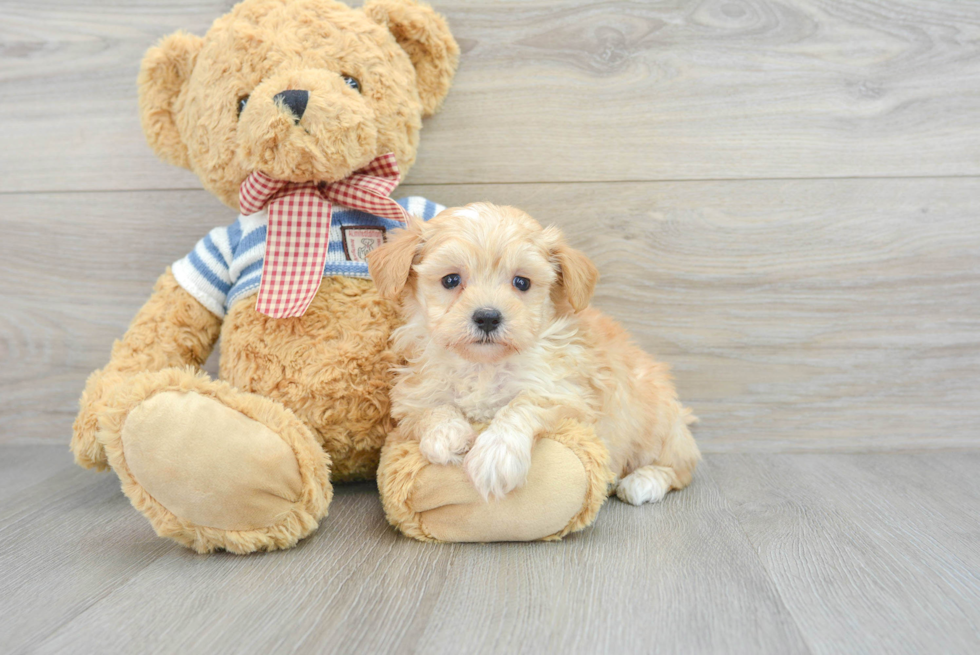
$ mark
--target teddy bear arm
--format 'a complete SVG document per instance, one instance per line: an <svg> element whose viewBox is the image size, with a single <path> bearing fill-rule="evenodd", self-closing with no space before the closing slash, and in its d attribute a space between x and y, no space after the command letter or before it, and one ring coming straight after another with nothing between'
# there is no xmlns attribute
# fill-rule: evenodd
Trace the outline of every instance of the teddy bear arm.
<svg viewBox="0 0 980 655"><path fill-rule="evenodd" d="M134 374L174 367L200 367L209 355L220 333L221 319L206 308L178 284L169 268L155 283L153 293L134 318L122 339L115 341L108 365L90 374L80 401L80 410L74 423L71 447L77 463L86 468L105 470L108 465L103 448L96 439L100 416L107 408L106 397L116 385L123 383Z"/></svg>
<svg viewBox="0 0 980 655"><path fill-rule="evenodd" d="M408 536L424 541L472 542L554 540L583 529L592 523L607 496L613 476L609 468L608 451L591 426L567 418L553 430L542 435L535 441L527 483L498 500L486 502L470 481L462 467L431 464L420 451L418 440L401 437L397 428L384 446L378 471L378 486L389 522Z"/></svg>
<svg viewBox="0 0 980 655"><path fill-rule="evenodd" d="M159 370L174 366L201 366L209 356L219 336L222 319L206 308L179 284L169 268L157 281L152 294L134 318L122 339L115 342L109 362L103 370L122 373Z"/></svg>

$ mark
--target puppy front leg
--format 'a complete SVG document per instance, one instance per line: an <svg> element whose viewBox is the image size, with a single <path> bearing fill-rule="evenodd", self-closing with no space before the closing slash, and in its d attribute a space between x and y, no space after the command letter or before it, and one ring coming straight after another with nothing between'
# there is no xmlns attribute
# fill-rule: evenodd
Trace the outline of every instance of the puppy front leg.
<svg viewBox="0 0 980 655"><path fill-rule="evenodd" d="M531 460L531 452L535 435L543 429L551 412L523 398L519 397L500 410L487 428L478 437L464 460L464 467L473 484L487 501L491 496L499 498L526 482Z"/></svg>
<svg viewBox="0 0 980 655"><path fill-rule="evenodd" d="M426 459L434 464L460 464L463 460L463 456L469 449L476 435L474 429L457 408L448 404L424 410L418 417L414 427L419 439L419 450Z"/></svg>

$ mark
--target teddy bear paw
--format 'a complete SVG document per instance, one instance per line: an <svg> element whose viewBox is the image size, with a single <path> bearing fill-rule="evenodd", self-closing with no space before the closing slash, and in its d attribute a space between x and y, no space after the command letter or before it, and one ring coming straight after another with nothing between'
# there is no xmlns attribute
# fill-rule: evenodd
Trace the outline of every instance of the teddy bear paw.
<svg viewBox="0 0 980 655"><path fill-rule="evenodd" d="M169 537L199 552L226 550L238 553L287 548L314 531L326 512L333 492L329 480L330 460L306 425L288 410L270 399L243 392L192 370L174 368L131 376L131 384L118 386L108 400L109 409L100 417L98 439L105 449L109 463L121 480L123 491L150 522L159 536Z"/></svg>

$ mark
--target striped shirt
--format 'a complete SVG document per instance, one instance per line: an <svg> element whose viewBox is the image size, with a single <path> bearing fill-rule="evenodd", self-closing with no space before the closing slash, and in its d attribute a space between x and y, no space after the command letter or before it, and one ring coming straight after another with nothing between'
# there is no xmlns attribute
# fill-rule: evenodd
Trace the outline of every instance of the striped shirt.
<svg viewBox="0 0 980 655"><path fill-rule="evenodd" d="M256 293L260 284L265 252L267 224L267 210L240 217L228 227L214 229L197 243L193 251L173 264L172 271L177 282L206 308L221 318L237 300ZM323 276L369 277L365 254L384 241L387 230L403 227L402 223L357 210L333 204L327 257ZM397 201L408 213L427 221L445 208L421 197L412 196Z"/></svg>

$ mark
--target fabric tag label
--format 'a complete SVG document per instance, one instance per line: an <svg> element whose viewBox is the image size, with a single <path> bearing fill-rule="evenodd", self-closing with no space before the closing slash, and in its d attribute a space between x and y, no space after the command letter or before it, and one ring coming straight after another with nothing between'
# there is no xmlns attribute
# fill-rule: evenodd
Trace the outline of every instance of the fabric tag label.
<svg viewBox="0 0 980 655"><path fill-rule="evenodd" d="M366 262L366 257L368 253L385 243L385 228L380 226L341 226L344 251L346 260L356 262Z"/></svg>

